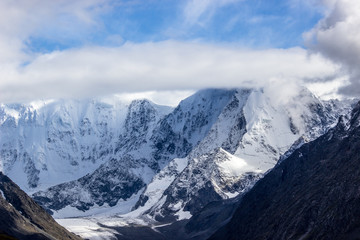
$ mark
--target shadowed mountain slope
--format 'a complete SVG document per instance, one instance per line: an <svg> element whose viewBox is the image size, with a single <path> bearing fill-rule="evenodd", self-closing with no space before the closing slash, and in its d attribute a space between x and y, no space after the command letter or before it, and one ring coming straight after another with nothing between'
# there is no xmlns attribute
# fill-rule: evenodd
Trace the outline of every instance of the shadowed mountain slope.
<svg viewBox="0 0 360 240"><path fill-rule="evenodd" d="M316 140L304 145L279 164L253 187L242 199L234 215L228 224L213 235L210 239L351 239L360 239L360 233L360 111L360 101L352 112L350 120L341 117L336 127L332 129Z"/></svg>
<svg viewBox="0 0 360 240"><path fill-rule="evenodd" d="M48 239L76 240L80 240L81 238L69 232L64 228L55 222L55 220L42 208L38 205L24 192L6 176L0 172L0 194L1 192L0 201L0 239L39 239L43 240Z"/></svg>

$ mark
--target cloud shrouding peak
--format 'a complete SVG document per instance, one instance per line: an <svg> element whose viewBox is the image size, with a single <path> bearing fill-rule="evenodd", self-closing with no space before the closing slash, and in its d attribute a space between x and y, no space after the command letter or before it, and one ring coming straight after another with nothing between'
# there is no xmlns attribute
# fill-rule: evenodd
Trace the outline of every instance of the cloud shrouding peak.
<svg viewBox="0 0 360 240"><path fill-rule="evenodd" d="M48 54L40 55L25 67L13 69L11 76L7 73L0 72L1 81L0 86L0 102L9 102L19 100L29 100L39 98L84 97L122 92L134 92L164 90L185 90L212 87L257 87L265 85L270 79L279 78L300 82L307 78L322 78L335 73L337 67L319 56L308 56L306 50L300 48L286 49L251 50L228 46L222 46L197 43L189 43L166 41L166 42L135 44L126 44L118 48L91 47L53 52Z"/></svg>
<svg viewBox="0 0 360 240"><path fill-rule="evenodd" d="M343 69L349 76L349 84L346 86L339 89L340 93L352 96L360 96L360 40L360 1L356 0L325 0L323 1L328 10L326 16L308 33L304 34L306 43L312 50L321 54L337 63L342 65Z"/></svg>

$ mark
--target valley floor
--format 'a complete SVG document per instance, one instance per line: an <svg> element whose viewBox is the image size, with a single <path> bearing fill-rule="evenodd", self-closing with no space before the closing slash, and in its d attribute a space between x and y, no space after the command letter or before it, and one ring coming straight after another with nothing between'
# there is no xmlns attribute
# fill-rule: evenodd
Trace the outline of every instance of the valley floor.
<svg viewBox="0 0 360 240"><path fill-rule="evenodd" d="M171 234L174 230L175 227L169 226L169 224L160 225L154 226L148 226L141 224L141 220L136 221L134 220L130 223L120 218L108 218L104 219L98 218L68 218L64 219L57 219L56 221L70 231L80 236L85 239L94 240L105 240L120 239L124 240L137 239L169 239L166 233ZM159 232L158 228L163 228L167 227L164 235L163 231Z"/></svg>

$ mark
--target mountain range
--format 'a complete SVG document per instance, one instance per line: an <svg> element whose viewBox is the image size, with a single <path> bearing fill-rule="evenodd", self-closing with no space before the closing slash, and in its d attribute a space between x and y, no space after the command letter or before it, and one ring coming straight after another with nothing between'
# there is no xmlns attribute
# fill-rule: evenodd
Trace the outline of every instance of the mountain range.
<svg viewBox="0 0 360 240"><path fill-rule="evenodd" d="M267 89L208 89L200 91L182 101L175 108L157 105L145 99L126 102L115 96L88 100L72 100L42 101L25 104L1 104L0 109L0 153L2 171L8 175L56 218L83 217L98 219L106 217L128 223L135 222L147 225L168 224L202 215L208 204L240 198L271 169L284 161L303 145L324 134L337 123L340 116L348 116L352 107L351 101L322 101L305 88L301 88L293 96L283 99Z"/></svg>

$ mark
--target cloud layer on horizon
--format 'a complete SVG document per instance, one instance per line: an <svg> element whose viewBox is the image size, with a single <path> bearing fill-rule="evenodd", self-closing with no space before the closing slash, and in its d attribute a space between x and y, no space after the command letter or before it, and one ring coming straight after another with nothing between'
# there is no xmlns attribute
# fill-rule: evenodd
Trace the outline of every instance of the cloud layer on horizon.
<svg viewBox="0 0 360 240"><path fill-rule="evenodd" d="M308 84L316 83L314 89L323 89L327 85L336 86L320 93L330 97L339 87L342 94L357 95L360 88L358 81L360 74L356 67L359 62L359 36L355 27L360 25L359 19L356 15L359 5L350 0L339 1L333 0L324 0L328 10L324 18L312 30L305 34L307 45L314 51L310 56L306 49L298 47L286 48L253 48L241 46L235 43L208 42L203 39L148 41L136 42L125 42L120 35L107 36L110 42L122 43L111 46L100 46L86 41L87 37L91 38L94 31L103 29L102 15L123 6L129 11L131 7L139 7L138 1L87 0L74 1L68 0L50 1L44 0L5 0L0 3L0 47L2 53L0 57L0 102L10 102L29 101L41 98L66 98L87 97L117 93L124 93L185 90L185 92L208 87L259 87L264 86L278 79L285 88L287 84ZM187 27L182 26L181 31L190 31L194 25L203 30L220 9L230 8L238 3L246 3L248 0L222 0L217 2L206 0L197 1L189 0L182 4L181 19ZM51 39L60 42L81 39L79 46L52 51L33 51L33 37L41 39ZM305 3L314 6L313 0L302 1L292 0L288 3L294 11ZM245 20L250 22L269 21L273 16L264 15ZM350 85L346 88L342 87L347 81L343 76L350 73ZM232 28L242 20L234 15ZM353 52L345 46L354 46ZM48 43L40 41L40 45Z"/></svg>
<svg viewBox="0 0 360 240"><path fill-rule="evenodd" d="M256 50L244 49L232 46L222 46L199 43L188 43L169 41L155 43L133 44L129 43L117 48L91 47L54 52L38 56L29 64L14 71L8 81L0 81L0 102L10 102L16 100L30 100L34 98L86 97L121 92L137 92L159 90L187 90L214 87L262 87L275 78L284 79L290 82L300 82L304 79L331 77L336 73L337 67L318 55L309 56L305 50L300 48ZM1 80L7 77L0 72Z"/></svg>

